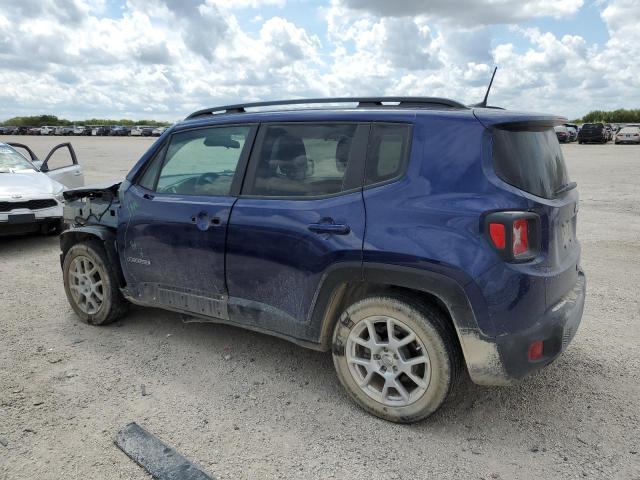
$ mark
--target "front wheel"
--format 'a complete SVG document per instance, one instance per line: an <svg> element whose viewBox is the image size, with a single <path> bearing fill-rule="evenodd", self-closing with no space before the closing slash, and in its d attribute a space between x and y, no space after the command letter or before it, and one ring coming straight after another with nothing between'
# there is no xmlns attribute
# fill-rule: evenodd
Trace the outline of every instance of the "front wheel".
<svg viewBox="0 0 640 480"><path fill-rule="evenodd" d="M348 393L362 408L379 417L395 422L408 423L420 420L434 413L444 402L456 381L461 369L460 353L452 327L443 313L437 308L419 303L410 298L391 296L378 296L364 299L350 306L343 314L334 329L333 344L333 358L338 377Z"/></svg>
<svg viewBox="0 0 640 480"><path fill-rule="evenodd" d="M126 312L128 304L119 289L117 270L110 262L102 245L97 241L90 240L73 245L65 255L63 263L63 277L66 296L71 306L80 319L86 323L96 325L105 325L118 319Z"/></svg>

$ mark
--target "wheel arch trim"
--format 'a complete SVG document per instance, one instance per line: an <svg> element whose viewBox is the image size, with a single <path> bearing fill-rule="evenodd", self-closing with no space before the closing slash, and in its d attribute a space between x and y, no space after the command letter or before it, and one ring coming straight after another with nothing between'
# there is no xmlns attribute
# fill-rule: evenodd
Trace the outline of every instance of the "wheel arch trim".
<svg viewBox="0 0 640 480"><path fill-rule="evenodd" d="M397 265L365 262L359 272L351 265L337 266L326 274L316 296L311 320L319 327L319 345L322 350L328 350L331 345L331 333L340 313L335 310L341 304L340 297L349 283L358 283L403 288L421 292L437 298L446 308L459 341L469 374L475 383L488 385L509 384L502 359L495 341L491 334L493 327L486 312L482 312L483 298L476 284L470 279L462 285L454 276L465 278L463 272L453 272L449 275L435 270L443 270L442 266L434 266L434 270ZM478 315L483 315L483 328L479 328ZM473 309L470 297L481 306Z"/></svg>
<svg viewBox="0 0 640 480"><path fill-rule="evenodd" d="M64 263L64 259L69 249L74 245L82 241L93 239L98 240L103 246L107 255L108 260L114 265L118 274L119 287L123 288L126 284L123 274L117 250L116 233L113 229L105 226L95 225L86 225L88 226L74 227L61 233L60 238L60 244L61 252L60 257L61 267Z"/></svg>

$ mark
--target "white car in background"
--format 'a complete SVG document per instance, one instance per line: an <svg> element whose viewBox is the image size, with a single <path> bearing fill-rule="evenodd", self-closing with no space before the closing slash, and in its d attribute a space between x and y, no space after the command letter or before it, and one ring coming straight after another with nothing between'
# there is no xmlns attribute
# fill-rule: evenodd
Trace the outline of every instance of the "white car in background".
<svg viewBox="0 0 640 480"><path fill-rule="evenodd" d="M59 232L63 226L63 191L69 188L76 188L84 186L84 177L71 144L65 143L55 146L43 161L39 160L30 148L22 144L8 144L0 143L0 236L35 232L39 231L46 234ZM64 148L68 149L70 161L60 158L61 154L53 155ZM28 155L22 155L17 149L23 149Z"/></svg>
<svg viewBox="0 0 640 480"><path fill-rule="evenodd" d="M640 127L636 126L626 126L618 131L615 137L615 144L631 143L640 144Z"/></svg>
<svg viewBox="0 0 640 480"><path fill-rule="evenodd" d="M54 135L55 129L55 127L51 126L44 126L40 128L40 135Z"/></svg>
<svg viewBox="0 0 640 480"><path fill-rule="evenodd" d="M157 127L152 130L151 135L155 137L155 136L159 137L160 136L166 131L167 127Z"/></svg>
<svg viewBox="0 0 640 480"><path fill-rule="evenodd" d="M132 126L130 132L130 136L142 136L142 127L140 126Z"/></svg>

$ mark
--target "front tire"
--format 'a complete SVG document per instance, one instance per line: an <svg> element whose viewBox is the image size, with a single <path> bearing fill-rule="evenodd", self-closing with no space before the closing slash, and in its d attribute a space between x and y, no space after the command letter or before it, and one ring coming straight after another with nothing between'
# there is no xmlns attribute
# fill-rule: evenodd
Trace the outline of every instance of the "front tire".
<svg viewBox="0 0 640 480"><path fill-rule="evenodd" d="M75 313L83 322L94 325L105 325L113 322L123 316L129 306L119 289L117 272L114 266L110 263L103 247L98 241L90 240L73 245L65 255L63 263L63 276L65 291L68 300Z"/></svg>
<svg viewBox="0 0 640 480"><path fill-rule="evenodd" d="M420 303L409 297L397 296L377 296L367 298L352 305L343 314L334 328L333 343L333 358L338 377L349 395L365 410L381 418L398 423L411 423L425 418L433 413L442 405L456 382L461 370L461 355L450 322L438 308Z"/></svg>

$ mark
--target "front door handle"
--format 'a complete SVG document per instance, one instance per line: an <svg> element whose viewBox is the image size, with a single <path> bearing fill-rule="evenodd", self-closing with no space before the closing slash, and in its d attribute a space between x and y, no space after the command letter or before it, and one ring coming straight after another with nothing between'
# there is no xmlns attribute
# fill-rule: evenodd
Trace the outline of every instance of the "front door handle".
<svg viewBox="0 0 640 480"><path fill-rule="evenodd" d="M316 223L308 225L308 229L315 233L324 234L345 235L350 233L350 227L344 224L326 223Z"/></svg>
<svg viewBox="0 0 640 480"><path fill-rule="evenodd" d="M207 212L202 211L198 214L191 217L191 222L196 225L199 230L206 231L211 226L217 227L222 225L222 221L220 217L216 216L212 217L211 218Z"/></svg>

